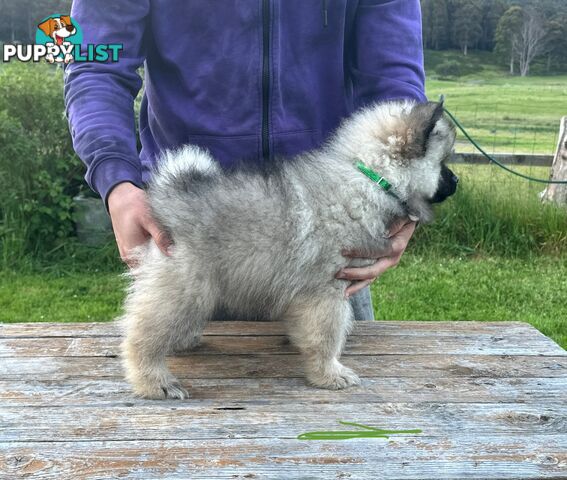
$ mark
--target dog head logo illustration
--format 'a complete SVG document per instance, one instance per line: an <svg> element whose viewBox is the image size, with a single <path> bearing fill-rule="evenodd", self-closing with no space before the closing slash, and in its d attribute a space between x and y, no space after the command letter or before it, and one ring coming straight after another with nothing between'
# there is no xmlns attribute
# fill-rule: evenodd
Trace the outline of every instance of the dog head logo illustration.
<svg viewBox="0 0 567 480"><path fill-rule="evenodd" d="M37 43L42 43L47 46L51 46L58 47L57 51L62 52L57 55L50 53L45 56L46 60L51 63L57 62L66 64L75 60L71 52L72 45L80 42L77 35L78 31L77 25L75 24L70 16L57 14L44 19L38 26L38 31L36 36L36 40L43 40Z"/></svg>
<svg viewBox="0 0 567 480"><path fill-rule="evenodd" d="M73 24L70 16L61 16L57 18L49 18L38 25L38 28L43 31L45 35L53 39L56 45L62 45L65 40L69 37L76 34L77 30Z"/></svg>

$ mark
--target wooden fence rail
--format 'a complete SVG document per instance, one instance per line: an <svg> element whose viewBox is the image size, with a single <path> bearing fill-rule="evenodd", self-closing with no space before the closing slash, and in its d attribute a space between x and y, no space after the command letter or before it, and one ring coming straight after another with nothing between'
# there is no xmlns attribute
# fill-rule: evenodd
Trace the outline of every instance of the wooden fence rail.
<svg viewBox="0 0 567 480"><path fill-rule="evenodd" d="M510 154L506 153L507 154L492 154L494 158L502 163L509 165L528 166L544 166L548 167L552 165L553 159L553 155ZM456 153L451 160L451 163L460 164L486 164L490 163L488 159L479 153Z"/></svg>

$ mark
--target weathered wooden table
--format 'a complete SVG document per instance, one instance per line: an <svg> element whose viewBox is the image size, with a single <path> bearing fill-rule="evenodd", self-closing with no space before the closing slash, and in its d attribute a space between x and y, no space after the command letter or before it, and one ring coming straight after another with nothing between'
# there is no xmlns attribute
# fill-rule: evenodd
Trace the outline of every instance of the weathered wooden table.
<svg viewBox="0 0 567 480"><path fill-rule="evenodd" d="M519 323L433 322L361 322L349 339L343 363L356 369L363 378L362 386L338 392L314 389L305 385L298 356L285 339L280 323L214 322L208 329L202 345L195 353L170 359L172 369L193 394L187 401L149 401L133 397L121 374L117 330L114 324L13 324L0 326L0 478L82 479L101 478L266 478L477 479L567 478L567 352L528 325ZM309 431L361 430L338 424L340 420L389 429L422 429L422 433L392 435L389 439L363 438L344 440L299 440L296 436Z"/></svg>

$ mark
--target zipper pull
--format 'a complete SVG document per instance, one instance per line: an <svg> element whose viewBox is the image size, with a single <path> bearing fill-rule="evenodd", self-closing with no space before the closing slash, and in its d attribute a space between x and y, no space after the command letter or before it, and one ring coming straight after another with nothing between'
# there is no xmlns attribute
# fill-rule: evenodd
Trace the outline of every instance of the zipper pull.
<svg viewBox="0 0 567 480"><path fill-rule="evenodd" d="M323 23L324 27L327 27L328 25L328 0L322 0L322 7L323 19Z"/></svg>

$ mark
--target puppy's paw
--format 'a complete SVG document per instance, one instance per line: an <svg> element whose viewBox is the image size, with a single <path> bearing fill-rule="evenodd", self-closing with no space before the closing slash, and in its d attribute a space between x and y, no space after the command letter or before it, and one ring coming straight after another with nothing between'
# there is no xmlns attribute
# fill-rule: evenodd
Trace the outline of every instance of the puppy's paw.
<svg viewBox="0 0 567 480"><path fill-rule="evenodd" d="M189 398L189 392L177 381L175 381L170 383L166 386L161 387L166 399L167 398L174 399L179 399L181 400Z"/></svg>
<svg viewBox="0 0 567 480"><path fill-rule="evenodd" d="M181 400L189 398L189 392L175 379L173 378L166 381L152 381L136 382L133 386L134 392L139 396L149 399L179 399Z"/></svg>
<svg viewBox="0 0 567 480"><path fill-rule="evenodd" d="M322 388L337 390L360 384L360 379L353 370L337 362L331 368L327 368L316 372L309 372L306 379L313 385Z"/></svg>

